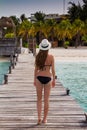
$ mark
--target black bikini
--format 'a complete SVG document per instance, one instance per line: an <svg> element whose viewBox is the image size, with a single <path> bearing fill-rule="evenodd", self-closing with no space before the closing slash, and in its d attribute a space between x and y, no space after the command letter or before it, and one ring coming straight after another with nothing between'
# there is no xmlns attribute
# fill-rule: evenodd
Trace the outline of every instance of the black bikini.
<svg viewBox="0 0 87 130"><path fill-rule="evenodd" d="M37 79L43 84L47 84L50 80L51 82L51 77L41 76L37 76Z"/></svg>
<svg viewBox="0 0 87 130"><path fill-rule="evenodd" d="M42 84L46 84L51 81L51 77L43 76L37 76L37 78ZM43 65L45 66L49 66L50 67L52 65ZM46 68L44 69L41 71L46 70Z"/></svg>

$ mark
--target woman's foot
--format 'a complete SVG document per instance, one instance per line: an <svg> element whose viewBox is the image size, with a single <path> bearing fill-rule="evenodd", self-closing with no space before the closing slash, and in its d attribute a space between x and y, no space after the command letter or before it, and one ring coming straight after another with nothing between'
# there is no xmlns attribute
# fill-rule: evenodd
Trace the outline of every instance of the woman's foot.
<svg viewBox="0 0 87 130"><path fill-rule="evenodd" d="M40 118L37 123L37 125L40 125L42 122Z"/></svg>
<svg viewBox="0 0 87 130"><path fill-rule="evenodd" d="M45 124L47 123L47 120L42 120L42 123Z"/></svg>

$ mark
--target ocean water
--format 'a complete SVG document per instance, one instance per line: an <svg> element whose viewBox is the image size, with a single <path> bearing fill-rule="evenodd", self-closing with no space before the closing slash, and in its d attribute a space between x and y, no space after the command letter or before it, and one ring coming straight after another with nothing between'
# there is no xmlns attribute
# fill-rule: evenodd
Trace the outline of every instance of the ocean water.
<svg viewBox="0 0 87 130"><path fill-rule="evenodd" d="M56 74L58 78L65 88L69 88L70 90L70 94L80 105L85 112L87 112L87 62L58 62L57 60L56 65Z"/></svg>
<svg viewBox="0 0 87 130"><path fill-rule="evenodd" d="M4 78L4 74L7 74L9 69L10 62L0 62L0 86L3 82Z"/></svg>

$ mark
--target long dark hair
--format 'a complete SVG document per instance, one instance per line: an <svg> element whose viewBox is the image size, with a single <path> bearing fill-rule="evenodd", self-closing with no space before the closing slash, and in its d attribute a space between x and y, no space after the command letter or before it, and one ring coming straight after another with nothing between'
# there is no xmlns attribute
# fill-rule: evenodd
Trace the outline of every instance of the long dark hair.
<svg viewBox="0 0 87 130"><path fill-rule="evenodd" d="M48 50L42 51L44 50L40 50L36 56L35 65L36 63L36 65L39 69L43 69L43 68L45 64L46 59L48 54Z"/></svg>

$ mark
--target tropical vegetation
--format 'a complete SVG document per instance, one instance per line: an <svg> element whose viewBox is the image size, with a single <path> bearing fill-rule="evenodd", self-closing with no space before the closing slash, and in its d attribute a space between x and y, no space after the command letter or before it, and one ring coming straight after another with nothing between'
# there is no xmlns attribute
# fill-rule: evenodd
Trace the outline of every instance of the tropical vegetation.
<svg viewBox="0 0 87 130"><path fill-rule="evenodd" d="M39 11L34 14L35 20L34 22L30 21L29 18L26 17L25 14L22 14L19 19L15 16L10 16L10 17L14 22L16 27L15 34L16 34L15 36L12 32L8 33L10 31L8 30L6 31L7 35L6 33L5 37L11 37L16 36L18 38L22 38L24 43L24 46L26 46L25 43L28 44L30 38L36 38L37 46L43 38L48 38L51 42L55 41L55 39L59 42L57 43L61 43L60 47L61 46L65 46L64 47L71 45L69 46L73 46L78 47L80 45L84 45L84 42L87 43L87 0L83 0L83 5L80 5L79 1L77 6L74 2L69 2L69 5L71 5L68 9L68 13L69 14L60 16L60 19L62 20L49 19L45 19L45 14ZM85 45L87 45L86 43Z"/></svg>

